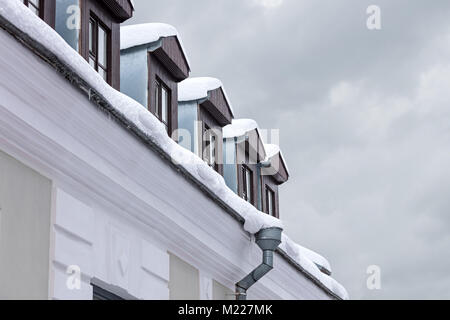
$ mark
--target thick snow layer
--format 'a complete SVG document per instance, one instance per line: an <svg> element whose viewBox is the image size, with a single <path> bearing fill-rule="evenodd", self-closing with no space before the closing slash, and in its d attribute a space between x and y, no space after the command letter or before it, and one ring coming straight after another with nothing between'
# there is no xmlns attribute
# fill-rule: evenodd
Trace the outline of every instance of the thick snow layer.
<svg viewBox="0 0 450 320"><path fill-rule="evenodd" d="M329 262L318 254L297 244L284 234L283 233L282 243L279 248L283 251L312 276L318 280L329 289L344 300L349 300L349 295L345 288L334 279L320 271L317 265L319 265L331 271L331 268Z"/></svg>
<svg viewBox="0 0 450 320"><path fill-rule="evenodd" d="M265 144L264 146L266 153L267 160L269 160L271 159L280 153L280 149L279 146L272 144Z"/></svg>
<svg viewBox="0 0 450 320"><path fill-rule="evenodd" d="M190 63L181 39L176 28L168 24L160 23L147 23L145 24L138 24L134 25L124 26L120 28L121 36L120 34L121 42L120 46L121 50L123 50L134 47L155 42L162 38L176 36L182 48L183 53L189 65Z"/></svg>
<svg viewBox="0 0 450 320"><path fill-rule="evenodd" d="M167 24L161 23L150 23L146 24L141 24L125 26L121 26L121 43L120 48L122 50L138 46L155 42L162 38L174 36L178 37L178 32L175 27Z"/></svg>
<svg viewBox="0 0 450 320"><path fill-rule="evenodd" d="M202 100L208 97L208 93L217 89L221 88L224 93L226 99L232 113L234 116L234 110L221 81L219 79L208 77L198 77L196 78L189 78L179 83L178 88L178 101L182 102Z"/></svg>
<svg viewBox="0 0 450 320"><path fill-rule="evenodd" d="M231 124L223 128L223 136L224 138L228 138L241 137L254 130L259 130L258 125L255 120L249 119L235 119Z"/></svg>
<svg viewBox="0 0 450 320"><path fill-rule="evenodd" d="M272 144L264 144L264 148L266 153L266 161L268 161L279 154L282 159L288 173L290 176L290 173L287 163L279 146Z"/></svg>
<svg viewBox="0 0 450 320"><path fill-rule="evenodd" d="M175 143L167 134L164 125L143 106L129 97L117 91L107 84L100 75L91 68L88 63L59 36L55 31L23 5L22 1L0 0L0 15L11 22L20 30L40 43L54 54L63 62L69 66L95 90L105 98L116 110L133 123L167 154L171 156L173 161L184 167L193 176L206 186L245 219L245 230L253 234L263 229L271 227L277 227L284 228L281 221L261 212L238 196L226 186L224 179L196 155ZM284 236L282 249L314 277L339 296L346 299L348 296L344 288L333 279L320 272L316 265L304 255L294 242Z"/></svg>

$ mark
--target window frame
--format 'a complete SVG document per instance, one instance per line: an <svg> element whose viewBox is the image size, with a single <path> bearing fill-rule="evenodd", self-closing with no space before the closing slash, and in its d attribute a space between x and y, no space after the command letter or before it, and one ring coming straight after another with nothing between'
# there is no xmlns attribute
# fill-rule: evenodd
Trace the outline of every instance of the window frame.
<svg viewBox="0 0 450 320"><path fill-rule="evenodd" d="M168 135L171 131L172 109L172 91L168 85L163 81L162 81L160 77L156 76L154 82L154 103L155 110L154 114L166 128ZM166 115L167 119L164 122L163 115L163 91L165 91L167 95L166 104L167 108L166 109ZM151 95L149 98L151 99ZM149 108L150 110L150 103Z"/></svg>
<svg viewBox="0 0 450 320"><path fill-rule="evenodd" d="M92 285L93 289L93 300L96 301L125 301L125 299L113 293L98 286L94 285Z"/></svg>
<svg viewBox="0 0 450 320"><path fill-rule="evenodd" d="M28 0L23 0L23 4L29 8L30 8L30 4L34 9L37 9L38 13L37 17L38 15L42 20L43 18L44 9L43 11L44 4L44 0L36 0L38 3L38 7L35 6L32 1ZM33 11L32 11L33 13L35 12Z"/></svg>
<svg viewBox="0 0 450 320"><path fill-rule="evenodd" d="M265 187L265 213L274 217L277 217L276 202L276 193L270 186L266 184Z"/></svg>
<svg viewBox="0 0 450 320"><path fill-rule="evenodd" d="M94 12L90 12L89 16L89 20L87 24L87 40L88 61L92 68L101 75L104 80L109 84L111 84L112 74L112 67L111 54L112 46L111 42L112 38L111 34L112 34L111 30L106 25ZM101 28L104 31L106 44L104 55L106 60L106 66L104 66L102 62L99 61L99 32ZM106 73L106 78L100 73L100 69ZM94 65L91 64L91 58L94 62ZM92 41L92 49L91 46L91 39ZM91 30L92 32L92 38L91 35ZM91 29L92 24L93 28Z"/></svg>
<svg viewBox="0 0 450 320"><path fill-rule="evenodd" d="M202 157L205 162L212 168L219 173L219 164L217 160L219 159L219 141L220 139L216 133L214 128L209 125L203 121L203 132L202 137L203 141L202 144Z"/></svg>
<svg viewBox="0 0 450 320"><path fill-rule="evenodd" d="M254 205L255 198L254 191L254 172L247 165L243 164L241 167L242 190L242 192L241 197L246 201L253 205ZM250 180L250 184L248 184L248 180Z"/></svg>

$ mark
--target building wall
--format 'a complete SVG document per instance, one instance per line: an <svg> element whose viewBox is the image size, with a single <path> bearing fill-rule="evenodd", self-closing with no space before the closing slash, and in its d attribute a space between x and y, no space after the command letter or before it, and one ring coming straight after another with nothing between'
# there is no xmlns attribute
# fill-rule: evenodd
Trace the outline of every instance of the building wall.
<svg viewBox="0 0 450 320"><path fill-rule="evenodd" d="M50 232L51 200L51 181L18 161L12 157L0 151L0 299L48 299L48 293Z"/></svg>
<svg viewBox="0 0 450 320"><path fill-rule="evenodd" d="M170 271L169 284L170 300L200 300L200 279L199 270L172 254L170 254Z"/></svg>
<svg viewBox="0 0 450 320"><path fill-rule="evenodd" d="M194 101L195 102L179 102L178 107L178 123L180 131L178 137L179 135L179 144L185 148L200 156L200 152L199 143L201 140L198 135L199 131L198 128L197 123L199 119L198 110L198 103Z"/></svg>
<svg viewBox="0 0 450 320"><path fill-rule="evenodd" d="M213 281L213 300L235 300L235 295L234 291L217 282L218 281Z"/></svg>
<svg viewBox="0 0 450 320"><path fill-rule="evenodd" d="M237 161L237 157L236 144L235 139L224 139L223 146L223 153L224 163L223 168L225 181L228 187L238 195L238 181L237 164L236 166Z"/></svg>
<svg viewBox="0 0 450 320"><path fill-rule="evenodd" d="M121 61L120 74L121 92L129 96L144 106L148 108L148 78L147 55L147 50L146 46L140 46L121 51Z"/></svg>
<svg viewBox="0 0 450 320"><path fill-rule="evenodd" d="M51 180L53 185L50 255L49 297L57 299L93 299L92 283L100 284L116 295L141 299L170 299L170 252L199 271L200 299L212 299L213 279L230 289L261 262L262 253L242 225L212 199L176 170L164 159L103 111L96 108L82 91L76 88L47 64L5 32L0 30L0 41L3 47L0 56L0 149ZM326 293L280 256L275 255L275 269L248 292L251 299L331 299Z"/></svg>

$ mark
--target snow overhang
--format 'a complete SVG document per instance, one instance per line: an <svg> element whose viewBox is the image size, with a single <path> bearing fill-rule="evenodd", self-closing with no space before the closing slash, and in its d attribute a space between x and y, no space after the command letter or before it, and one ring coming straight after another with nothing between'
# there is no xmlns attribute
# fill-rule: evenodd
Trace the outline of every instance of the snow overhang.
<svg viewBox="0 0 450 320"><path fill-rule="evenodd" d="M262 170L262 174L268 176L272 176L278 184L282 184L288 181L290 175L288 167L287 167L285 159L278 145L270 144L265 144L264 148L266 152L266 158L263 163Z"/></svg>
<svg viewBox="0 0 450 320"><path fill-rule="evenodd" d="M189 78L179 83L178 90L178 102L189 102L194 101L198 102L200 106L205 108L218 122L221 126L225 126L231 124L234 117L233 109L232 106L221 81L215 78L205 77L201 77L197 78Z"/></svg>
<svg viewBox="0 0 450 320"><path fill-rule="evenodd" d="M250 119L236 119L232 121L232 124L227 126L223 128L223 135L224 139L235 139L239 147L249 151L250 155L257 155L252 160L258 163L266 159L266 153L264 145L258 124L254 120Z"/></svg>
<svg viewBox="0 0 450 320"><path fill-rule="evenodd" d="M148 23L146 24L140 24L121 27L121 54L127 54L127 50L136 47L143 46L147 46L149 51L161 62L179 82L188 78L190 71L190 64L180 38L178 32L173 26L161 23Z"/></svg>

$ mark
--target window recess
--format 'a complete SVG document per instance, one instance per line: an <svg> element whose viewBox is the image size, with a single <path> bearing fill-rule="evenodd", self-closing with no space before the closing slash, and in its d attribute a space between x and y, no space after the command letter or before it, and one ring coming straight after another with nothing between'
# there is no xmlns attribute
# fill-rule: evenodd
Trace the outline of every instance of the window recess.
<svg viewBox="0 0 450 320"><path fill-rule="evenodd" d="M170 120L171 106L170 108L171 102L171 91L161 80L157 79L155 82L155 90L154 94L155 100L155 114L158 118L164 125L168 133L170 133Z"/></svg>
<svg viewBox="0 0 450 320"><path fill-rule="evenodd" d="M276 217L275 202L275 193L270 187L266 186L266 212L268 215Z"/></svg>
<svg viewBox="0 0 450 320"><path fill-rule="evenodd" d="M248 202L252 204L254 203L253 194L253 173L247 166L243 165L242 169L243 189L242 198Z"/></svg>
<svg viewBox="0 0 450 320"><path fill-rule="evenodd" d="M110 32L95 16L91 16L89 23L89 63L93 69L97 71L102 77L106 82L109 82L110 74L110 64L109 60L110 42Z"/></svg>

